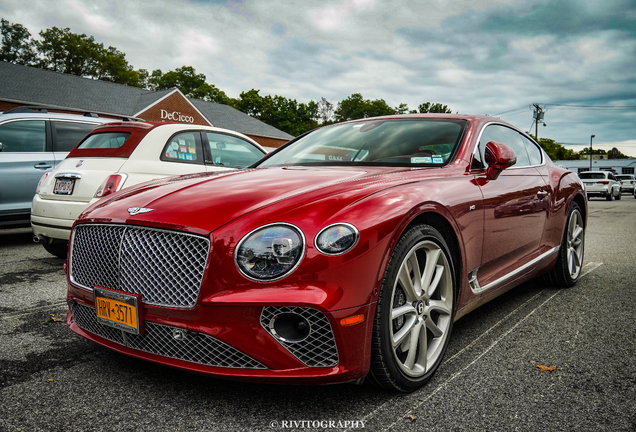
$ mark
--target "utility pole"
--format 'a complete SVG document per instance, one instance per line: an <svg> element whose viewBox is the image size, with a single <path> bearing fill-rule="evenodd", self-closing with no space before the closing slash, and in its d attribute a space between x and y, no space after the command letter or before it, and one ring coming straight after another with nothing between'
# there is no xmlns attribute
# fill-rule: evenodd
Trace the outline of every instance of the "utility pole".
<svg viewBox="0 0 636 432"><path fill-rule="evenodd" d="M591 135L590 140L590 144L589 153L590 165L589 163L590 169L588 170L592 171L592 141L595 136L596 135Z"/></svg>
<svg viewBox="0 0 636 432"><path fill-rule="evenodd" d="M539 105L538 103L534 103L533 105L535 109L533 116L533 117L535 121L535 138L538 142L539 138L538 137L538 128L539 122L542 122L544 117L545 112L543 110Z"/></svg>

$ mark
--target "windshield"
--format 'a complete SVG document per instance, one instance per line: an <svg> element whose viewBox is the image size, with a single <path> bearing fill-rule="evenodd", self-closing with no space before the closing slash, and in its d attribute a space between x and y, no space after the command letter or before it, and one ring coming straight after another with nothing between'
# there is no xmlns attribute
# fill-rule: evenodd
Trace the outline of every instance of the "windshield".
<svg viewBox="0 0 636 432"><path fill-rule="evenodd" d="M95 149L114 148L118 148L122 146L130 135L130 132L102 132L100 133L95 133L88 136L78 147L78 149Z"/></svg>
<svg viewBox="0 0 636 432"><path fill-rule="evenodd" d="M454 155L467 121L457 119L384 119L355 122L325 127L312 132L274 154L257 165L263 167L282 165L354 165L359 164L397 166L442 166L447 164Z"/></svg>
<svg viewBox="0 0 636 432"><path fill-rule="evenodd" d="M633 178L629 175L617 175L615 176L617 180L630 180Z"/></svg>

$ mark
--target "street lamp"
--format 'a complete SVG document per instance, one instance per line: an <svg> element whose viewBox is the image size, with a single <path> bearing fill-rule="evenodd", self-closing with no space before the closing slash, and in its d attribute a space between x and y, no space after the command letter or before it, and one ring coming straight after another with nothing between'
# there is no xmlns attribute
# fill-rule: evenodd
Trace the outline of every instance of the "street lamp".
<svg viewBox="0 0 636 432"><path fill-rule="evenodd" d="M590 148L589 153L590 165L590 169L588 170L592 171L592 141L595 136L596 135L591 135L590 140Z"/></svg>

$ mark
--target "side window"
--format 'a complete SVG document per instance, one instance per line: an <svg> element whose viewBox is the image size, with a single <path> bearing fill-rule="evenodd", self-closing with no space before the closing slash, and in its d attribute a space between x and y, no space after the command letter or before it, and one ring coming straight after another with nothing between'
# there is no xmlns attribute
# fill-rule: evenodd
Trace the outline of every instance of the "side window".
<svg viewBox="0 0 636 432"><path fill-rule="evenodd" d="M479 158L483 165L485 165L484 153L486 144L491 141L500 142L507 145L514 151L517 158L517 162L512 168L529 166L530 162L529 157L524 144L521 139L521 135L513 129L500 125L489 125L483 132L479 142Z"/></svg>
<svg viewBox="0 0 636 432"><path fill-rule="evenodd" d="M530 165L540 165L542 161L542 153L539 147L523 135L520 135L522 141L525 145L530 161Z"/></svg>
<svg viewBox="0 0 636 432"><path fill-rule="evenodd" d="M608 173L608 176L610 180L616 181L616 179L612 173Z"/></svg>
<svg viewBox="0 0 636 432"><path fill-rule="evenodd" d="M44 120L23 120L5 123L0 126L0 143L2 143L2 152L46 152L46 126Z"/></svg>
<svg viewBox="0 0 636 432"><path fill-rule="evenodd" d="M76 122L58 121L51 121L54 133L54 151L68 152L74 148L77 143L94 129L98 125L94 124Z"/></svg>
<svg viewBox="0 0 636 432"><path fill-rule="evenodd" d="M246 167L251 165L262 158L264 154L256 147L252 144L239 138L234 136L210 132L206 132L206 137L208 142L208 146L210 151L212 165L236 167Z"/></svg>
<svg viewBox="0 0 636 432"><path fill-rule="evenodd" d="M160 159L164 161L198 164L203 164L203 155L200 134L198 131L190 131L179 133L173 136L164 147Z"/></svg>

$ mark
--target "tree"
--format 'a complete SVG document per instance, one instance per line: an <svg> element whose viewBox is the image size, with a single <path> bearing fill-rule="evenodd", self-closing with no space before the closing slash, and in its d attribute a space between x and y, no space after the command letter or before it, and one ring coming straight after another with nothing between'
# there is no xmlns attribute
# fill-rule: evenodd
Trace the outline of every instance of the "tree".
<svg viewBox="0 0 636 432"><path fill-rule="evenodd" d="M538 141L539 144L544 150L552 160L575 160L579 159L579 154L570 149L565 148L564 146L551 139L545 138L540 138Z"/></svg>
<svg viewBox="0 0 636 432"><path fill-rule="evenodd" d="M431 102L426 102L419 105L418 109L419 113L453 113L448 106L440 103L436 103L432 104Z"/></svg>
<svg viewBox="0 0 636 432"><path fill-rule="evenodd" d="M319 119L321 124L325 125L333 123L334 107L332 103L327 100L323 97L322 97L318 104Z"/></svg>
<svg viewBox="0 0 636 432"><path fill-rule="evenodd" d="M383 99L371 100L364 99L360 93L354 93L339 103L337 108L334 112L336 122L386 115L396 114L396 110L390 107Z"/></svg>
<svg viewBox="0 0 636 432"><path fill-rule="evenodd" d="M147 80L149 89L154 91L174 88L178 88L185 96L211 102L227 104L230 102L230 98L224 92L213 85L207 83L205 74L197 73L193 66L184 66L178 68L173 71L169 71L164 74L160 69L154 70Z"/></svg>
<svg viewBox="0 0 636 432"><path fill-rule="evenodd" d="M239 99L233 100L232 105L241 111L255 118L290 134L296 136L315 128L319 125L318 121L320 118L320 104L311 100L308 104L300 103L293 99L288 99L282 96L277 95L273 96L262 96L259 94L260 90L254 89L240 93Z"/></svg>
<svg viewBox="0 0 636 432"><path fill-rule="evenodd" d="M410 113L414 113L415 112L410 111L408 105L404 103L402 103L397 107L395 109L396 113L401 115L404 114Z"/></svg>
<svg viewBox="0 0 636 432"><path fill-rule="evenodd" d="M1 19L1 25L2 43L0 49L0 60L22 65L32 65L36 58L34 50L35 46L30 33L25 27L20 24L12 24L5 19Z"/></svg>
<svg viewBox="0 0 636 432"><path fill-rule="evenodd" d="M139 87L143 86L148 75L147 71L143 70L135 71L125 58L125 54L111 46L105 48L103 44L95 42L94 37L83 34L72 33L69 28L62 29L53 27L39 33L42 39L35 43L39 59L36 65L41 68L74 75Z"/></svg>
<svg viewBox="0 0 636 432"><path fill-rule="evenodd" d="M94 77L97 73L97 67L100 48L100 44L96 43L93 37L89 37L84 34L76 34L71 32L69 28L62 29L55 27L40 32L41 40L36 42L36 46L40 59L37 65L42 68L58 72L87 77Z"/></svg>
<svg viewBox="0 0 636 432"><path fill-rule="evenodd" d="M110 45L107 49L101 48L98 55L98 61L94 78L101 80L113 82L138 87L145 87L147 82L148 74L147 70L142 69L135 71L125 58L125 54Z"/></svg>

